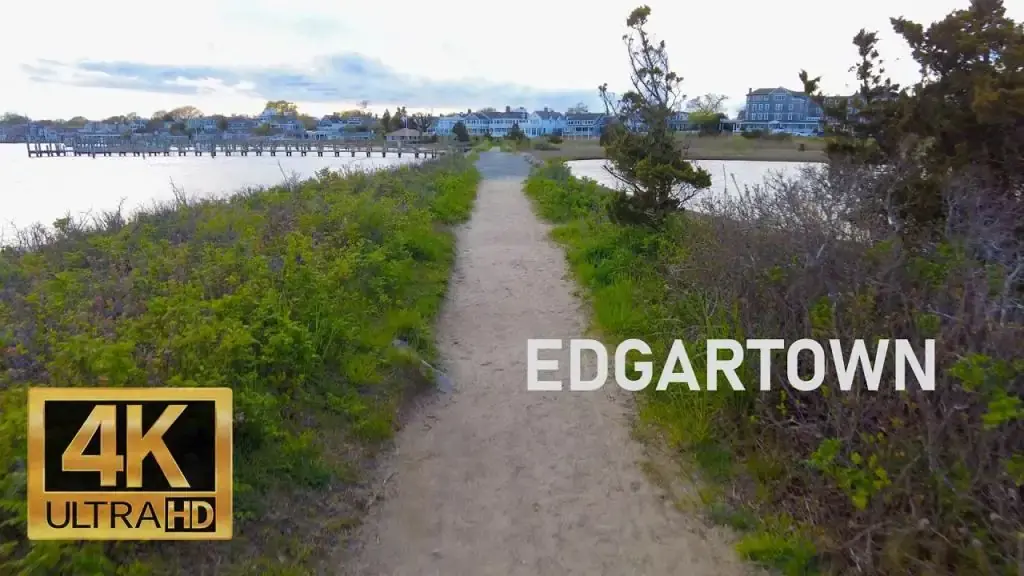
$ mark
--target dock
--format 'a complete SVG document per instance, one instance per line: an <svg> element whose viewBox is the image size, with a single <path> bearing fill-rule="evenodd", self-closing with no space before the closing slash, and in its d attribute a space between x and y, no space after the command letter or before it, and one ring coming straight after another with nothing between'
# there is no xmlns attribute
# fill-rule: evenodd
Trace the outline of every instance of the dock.
<svg viewBox="0 0 1024 576"><path fill-rule="evenodd" d="M164 137L78 136L59 142L26 141L26 146L29 158L83 156L90 157L211 156L310 156L378 156L385 157L392 153L400 158L405 154L418 158L434 158L455 152L465 152L465 146L446 144L427 144L404 142L390 142L383 144L376 142L349 140L276 139L266 138L230 139L197 139L191 140L187 137Z"/></svg>

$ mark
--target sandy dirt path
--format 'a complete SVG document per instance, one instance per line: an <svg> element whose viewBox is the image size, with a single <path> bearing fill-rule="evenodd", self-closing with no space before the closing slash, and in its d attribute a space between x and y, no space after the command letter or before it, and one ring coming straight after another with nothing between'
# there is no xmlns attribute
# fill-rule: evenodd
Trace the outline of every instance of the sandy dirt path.
<svg viewBox="0 0 1024 576"><path fill-rule="evenodd" d="M458 231L459 254L447 302L439 323L439 346L455 390L418 409L396 438L396 452L385 465L388 480L383 499L372 509L356 541L346 573L377 576L597 576L729 575L747 572L726 542L702 536L697 522L678 512L645 477L638 466L644 452L629 436L628 409L611 384L595 393L547 393L526 391L526 340L535 337L566 339L583 335L587 322L567 275L563 252L547 238L549 227L538 221L521 189L529 165L519 156L488 151L477 164L484 175L472 220ZM544 351L542 358L558 358L563 368L557 377L568 380L568 355Z"/></svg>

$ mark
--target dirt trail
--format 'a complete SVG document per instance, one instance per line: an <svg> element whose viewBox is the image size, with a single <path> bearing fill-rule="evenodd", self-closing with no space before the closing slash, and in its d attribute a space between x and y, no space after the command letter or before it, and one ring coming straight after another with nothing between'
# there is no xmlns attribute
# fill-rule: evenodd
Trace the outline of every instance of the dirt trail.
<svg viewBox="0 0 1024 576"><path fill-rule="evenodd" d="M400 576L729 575L747 572L724 541L702 536L696 522L679 513L644 476L638 465L644 452L629 436L628 410L613 385L594 393L547 393L526 391L526 340L531 337L570 338L583 335L587 321L566 274L563 251L547 239L548 227L538 220L520 189L529 165L519 156L488 151L477 164L484 176L473 217L458 233L459 254L447 302L439 323L439 346L455 390L416 411L396 439L396 451L382 476L389 479L383 499L371 510L347 564L352 574ZM568 355L545 352L541 358L559 358L562 379L568 379Z"/></svg>

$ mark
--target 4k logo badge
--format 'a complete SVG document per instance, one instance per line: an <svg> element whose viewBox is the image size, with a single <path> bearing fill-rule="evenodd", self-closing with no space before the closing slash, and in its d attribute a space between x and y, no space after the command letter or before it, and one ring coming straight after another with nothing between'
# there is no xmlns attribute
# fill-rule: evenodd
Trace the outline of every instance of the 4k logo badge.
<svg viewBox="0 0 1024 576"><path fill-rule="evenodd" d="M212 540L232 538L232 390L225 388L34 388L29 391L28 532L29 539L116 540Z"/></svg>

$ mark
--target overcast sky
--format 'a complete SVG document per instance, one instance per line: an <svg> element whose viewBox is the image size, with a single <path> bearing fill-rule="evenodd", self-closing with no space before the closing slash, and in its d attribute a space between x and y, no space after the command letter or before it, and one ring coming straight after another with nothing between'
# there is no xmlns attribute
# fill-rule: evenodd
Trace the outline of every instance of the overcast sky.
<svg viewBox="0 0 1024 576"><path fill-rule="evenodd" d="M146 116L157 110L192 104L207 113L257 113L268 98L295 101L302 111L317 115L346 108L365 98L377 112L400 105L439 112L467 108L515 106L564 108L581 100L598 109L596 87L605 81L617 92L628 83L628 64L621 40L627 15L641 0L519 0L511 2L388 0L177 0L171 3L107 0L39 2L29 0L10 5L0 28L0 109L39 118L102 117L133 112ZM893 35L887 18L901 15L926 24L968 4L968 0L864 0L856 3L809 0L718 0L711 2L647 0L652 12L650 29L667 43L673 69L684 77L684 92L691 97L711 91L728 95L731 111L741 105L748 88L784 86L799 89L798 72L802 68L822 77L826 92L850 92L855 86L848 69L857 56L850 39L862 27L881 32L880 48L894 79L913 82L918 73L904 44ZM1006 0L1011 18L1024 19L1024 0Z"/></svg>

